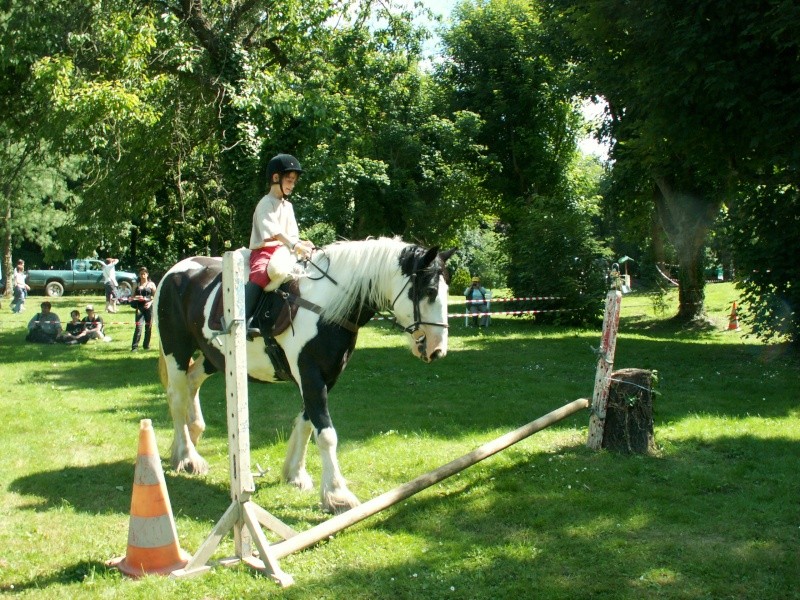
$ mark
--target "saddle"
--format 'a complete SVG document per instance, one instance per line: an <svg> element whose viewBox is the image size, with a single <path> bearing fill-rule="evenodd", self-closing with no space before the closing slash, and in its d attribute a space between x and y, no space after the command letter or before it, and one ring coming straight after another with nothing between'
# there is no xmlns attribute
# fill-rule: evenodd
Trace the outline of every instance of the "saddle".
<svg viewBox="0 0 800 600"><path fill-rule="evenodd" d="M287 329L292 323L299 307L298 303L288 301L292 297L299 297L299 280L292 280L281 285L277 290L262 293L256 301L256 308L253 313L252 322L248 324L248 336L253 337L260 335L266 338L273 338ZM222 319L224 314L224 304L221 286L217 291L212 306L208 321L209 328L216 331L223 331Z"/></svg>

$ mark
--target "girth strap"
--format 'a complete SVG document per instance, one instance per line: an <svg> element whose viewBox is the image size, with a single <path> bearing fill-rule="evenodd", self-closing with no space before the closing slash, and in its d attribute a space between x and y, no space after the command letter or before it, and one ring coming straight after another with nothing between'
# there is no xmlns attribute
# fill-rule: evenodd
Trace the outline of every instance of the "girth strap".
<svg viewBox="0 0 800 600"><path fill-rule="evenodd" d="M322 315L322 308L319 306L299 296L281 289L279 289L274 292L286 301L313 312L319 315ZM357 325L345 319L336 323L340 326L354 333L357 333L359 329Z"/></svg>

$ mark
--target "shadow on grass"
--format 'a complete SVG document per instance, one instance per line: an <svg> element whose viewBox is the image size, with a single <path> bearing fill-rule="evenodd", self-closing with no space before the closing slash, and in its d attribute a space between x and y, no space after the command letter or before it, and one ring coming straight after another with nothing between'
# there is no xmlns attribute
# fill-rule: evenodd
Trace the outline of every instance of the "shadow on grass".
<svg viewBox="0 0 800 600"><path fill-rule="evenodd" d="M30 474L12 481L8 489L12 492L32 498L28 504L21 506L20 510L44 512L68 506L74 511L90 514L103 514L116 513L130 515L132 488L135 470L135 462L119 461L88 466L78 466ZM165 472L165 477L171 504L181 507L181 513L194 519L214 519L224 512L231 500L227 483L223 485L212 484L200 477L192 477Z"/></svg>
<svg viewBox="0 0 800 600"><path fill-rule="evenodd" d="M82 582L108 570L108 568L104 563L97 561L82 561L66 568L53 572L46 576L38 576L32 580L0 586L0 594L6 594L17 595L29 590L48 588L54 586L68 585Z"/></svg>
<svg viewBox="0 0 800 600"><path fill-rule="evenodd" d="M512 597L513 593L547 598L616 597L797 597L796 578L800 570L796 552L797 483L786 464L800 459L797 443L741 436L697 450L699 441L687 441L670 459L593 454L582 448L566 448L557 455L529 455L517 449L515 465L499 468L488 461L373 518L369 535L373 552L392 552L393 539L413 540L413 560L381 570L370 564L362 568L340 564L330 576L302 582L311 589L323 584L337 590L338 594L374 597L412 597L415 590L431 597ZM740 462L729 460L728 449L735 448ZM333 544L347 545L346 534Z"/></svg>
<svg viewBox="0 0 800 600"><path fill-rule="evenodd" d="M391 567L351 566L365 561L356 556L349 564L346 531L314 551L321 554L322 564L337 563L324 577L308 577L299 583L303 589L318 589L319 584L354 597L453 597L489 594L500 598L535 589L540 597L586 597L591 596L640 597L657 591L668 596L792 597L797 570L795 521L800 484L791 474L791 465L800 460L800 449L795 442L740 436L713 443L699 439L673 444L670 456L662 458L593 453L581 445L544 453L512 445L500 466L491 458L357 525L373 553L390 552L413 536L412 559ZM133 464L120 462L33 474L13 481L10 490L37 498L28 510L53 510L65 504L85 513L128 513ZM185 507L183 514L196 519L215 520L229 505L228 489L199 479L167 475L172 504ZM2 593L80 582L106 566L85 560L41 579L7 584ZM603 565L603 577L598 578L589 564ZM122 481L123 493L114 488Z"/></svg>

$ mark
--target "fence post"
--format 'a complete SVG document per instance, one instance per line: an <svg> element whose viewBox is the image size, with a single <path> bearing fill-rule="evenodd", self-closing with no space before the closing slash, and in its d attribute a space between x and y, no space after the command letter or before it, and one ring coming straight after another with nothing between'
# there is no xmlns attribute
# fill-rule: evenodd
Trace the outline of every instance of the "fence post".
<svg viewBox="0 0 800 600"><path fill-rule="evenodd" d="M608 292L603 323L603 329L596 372L595 383L592 402L587 446L594 450L599 450L602 443L610 383L609 375L613 368L617 333L618 332L622 293L619 291L613 290Z"/></svg>

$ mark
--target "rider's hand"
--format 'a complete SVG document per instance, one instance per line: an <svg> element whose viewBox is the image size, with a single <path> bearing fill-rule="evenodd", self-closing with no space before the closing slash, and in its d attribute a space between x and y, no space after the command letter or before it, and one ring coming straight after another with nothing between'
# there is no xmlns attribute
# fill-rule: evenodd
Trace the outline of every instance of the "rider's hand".
<svg viewBox="0 0 800 600"><path fill-rule="evenodd" d="M294 249L295 254L301 259L306 260L310 258L314 245L309 241L305 240L301 240L295 244Z"/></svg>

